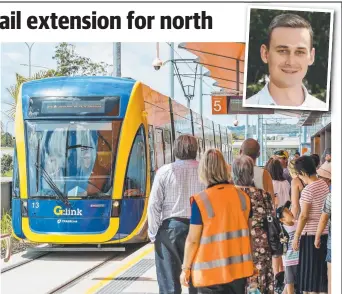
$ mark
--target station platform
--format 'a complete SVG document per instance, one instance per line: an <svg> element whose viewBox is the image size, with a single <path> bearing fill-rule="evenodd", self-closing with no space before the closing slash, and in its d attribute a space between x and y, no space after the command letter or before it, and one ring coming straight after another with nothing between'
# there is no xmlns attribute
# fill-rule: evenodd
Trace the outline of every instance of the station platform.
<svg viewBox="0 0 342 294"><path fill-rule="evenodd" d="M107 294L121 293L130 294L159 294L159 289L156 276L156 271L154 255L154 244L149 243L138 250L129 256L119 261L114 261L90 275L85 279L68 290L65 293ZM188 293L188 289L184 286L182 293Z"/></svg>

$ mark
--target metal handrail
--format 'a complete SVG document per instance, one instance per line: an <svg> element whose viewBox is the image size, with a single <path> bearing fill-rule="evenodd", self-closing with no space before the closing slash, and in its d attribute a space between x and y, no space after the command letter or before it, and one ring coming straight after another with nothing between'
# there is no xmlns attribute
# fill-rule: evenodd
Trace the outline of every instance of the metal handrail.
<svg viewBox="0 0 342 294"><path fill-rule="evenodd" d="M5 240L6 246L6 251L4 261L7 262L9 261L11 256L12 250L11 234L1 234L1 241Z"/></svg>

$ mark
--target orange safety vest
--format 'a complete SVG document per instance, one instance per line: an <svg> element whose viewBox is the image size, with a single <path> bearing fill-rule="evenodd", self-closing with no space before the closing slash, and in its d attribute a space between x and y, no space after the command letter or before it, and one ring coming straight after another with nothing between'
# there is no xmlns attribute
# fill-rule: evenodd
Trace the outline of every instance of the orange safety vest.
<svg viewBox="0 0 342 294"><path fill-rule="evenodd" d="M191 197L191 202L195 200L199 208L202 217L203 227L200 244L193 262L191 272L193 285L196 287L205 287L209 286L229 283L237 279L253 276L253 262L251 252L248 221L250 210L250 200L249 196L231 184L219 184Z"/></svg>

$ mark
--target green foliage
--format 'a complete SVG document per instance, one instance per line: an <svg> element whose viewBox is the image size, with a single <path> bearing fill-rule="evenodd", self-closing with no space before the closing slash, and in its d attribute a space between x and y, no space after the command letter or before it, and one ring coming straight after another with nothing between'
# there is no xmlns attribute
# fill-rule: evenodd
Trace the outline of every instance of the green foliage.
<svg viewBox="0 0 342 294"><path fill-rule="evenodd" d="M10 212L6 212L8 213L3 213L1 219L1 234L7 234L12 233L12 221Z"/></svg>
<svg viewBox="0 0 342 294"><path fill-rule="evenodd" d="M237 140L244 140L244 135L241 135L240 133L240 135L236 133L232 133L232 137L234 141Z"/></svg>
<svg viewBox="0 0 342 294"><path fill-rule="evenodd" d="M64 42L58 45L55 50L55 54L52 58L57 61L57 70L52 69L45 71L41 71L35 74L30 78L25 77L17 73L16 74L16 83L7 89L7 90L13 99L13 102L7 103L11 108L6 112L3 113L13 120L15 118L16 104L19 94L20 88L23 83L28 81L51 77L60 76L90 75L103 75L107 74L107 69L109 65L103 62L98 63L92 62L90 58L80 56L75 50L75 46Z"/></svg>
<svg viewBox="0 0 342 294"><path fill-rule="evenodd" d="M92 62L91 58L84 57L77 54L74 45L63 42L59 44L59 45L55 47L55 54L52 58L57 61L57 72L62 76L91 75L107 75L107 69L109 65L103 62L98 63Z"/></svg>
<svg viewBox="0 0 342 294"><path fill-rule="evenodd" d="M314 33L313 41L313 45L315 49L315 62L309 69L305 78L304 83L308 88L309 92L316 97L324 101L325 101L326 97L327 78L329 50L330 13L323 13L300 11L294 12L310 22ZM289 13L288 11L259 9L252 9L250 19L249 47L248 56L248 74L247 79L248 83L247 96L248 97L258 92L260 88L259 80L263 79L266 74L268 74L268 68L262 61L260 57L260 49L261 45L266 43L268 34L268 27L273 18L277 15L285 13Z"/></svg>
<svg viewBox="0 0 342 294"><path fill-rule="evenodd" d="M15 140L13 138L11 134L7 132L8 133L5 133L1 134L1 146L4 147L14 147Z"/></svg>
<svg viewBox="0 0 342 294"><path fill-rule="evenodd" d="M4 154L1 159L1 174L3 175L8 172L12 170L13 170L13 160L12 156L8 154Z"/></svg>
<svg viewBox="0 0 342 294"><path fill-rule="evenodd" d="M11 108L6 112L5 113L9 118L14 119L15 117L16 105L18 98L21 86L24 82L27 82L33 80L39 80L39 79L51 77L59 75L55 70L48 70L46 71L40 71L35 74L30 78L25 77L17 73L16 74L16 84L11 86L10 87L6 89L9 93L12 98L13 98L13 102L9 103L4 102L9 105Z"/></svg>

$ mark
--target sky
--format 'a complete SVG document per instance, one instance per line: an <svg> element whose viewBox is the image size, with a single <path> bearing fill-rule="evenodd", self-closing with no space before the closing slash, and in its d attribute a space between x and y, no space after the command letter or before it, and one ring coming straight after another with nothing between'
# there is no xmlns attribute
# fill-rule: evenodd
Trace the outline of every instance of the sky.
<svg viewBox="0 0 342 294"><path fill-rule="evenodd" d="M121 50L122 57L121 64L121 69L122 77L129 77L141 81L164 95L170 95L170 62L157 71L153 68L152 63L157 56L156 49L156 42L150 43L121 43ZM3 111L9 108L6 102L11 102L12 98L6 89L15 83L15 74L18 73L25 76L29 75L28 61L29 57L29 51L26 43L1 43L1 58L0 62L1 70L1 107ZM33 44L31 52L31 68L32 74L39 71L47 68L52 69L56 69L56 61L52 59L55 49L58 43L40 43ZM113 43L92 43L72 43L76 48L76 52L82 56L88 57L95 62L105 62L111 65L113 64ZM219 90L219 88L213 86L214 80L208 77L203 77L203 115L217 123L228 126L232 126L236 116L234 115L211 115L211 101L210 92ZM181 43L174 43L174 59L192 59L197 57L186 50L177 47ZM185 105L187 103L180 84L176 76L174 79L174 96L175 100ZM194 98L191 102L191 109L199 113L200 111L199 94L199 80L196 80ZM170 59L170 46L166 43L159 43L160 52L159 56L162 61L166 61ZM3 122L5 130L13 133L14 123L1 113L1 121ZM193 73L194 69L193 65L189 65L182 64L180 70L184 73ZM246 115L238 115L239 125L245 125ZM256 116L249 115L249 124L256 124ZM284 123L296 123L297 119L285 120ZM192 81L188 79L186 84ZM207 71L204 67L203 72Z"/></svg>

